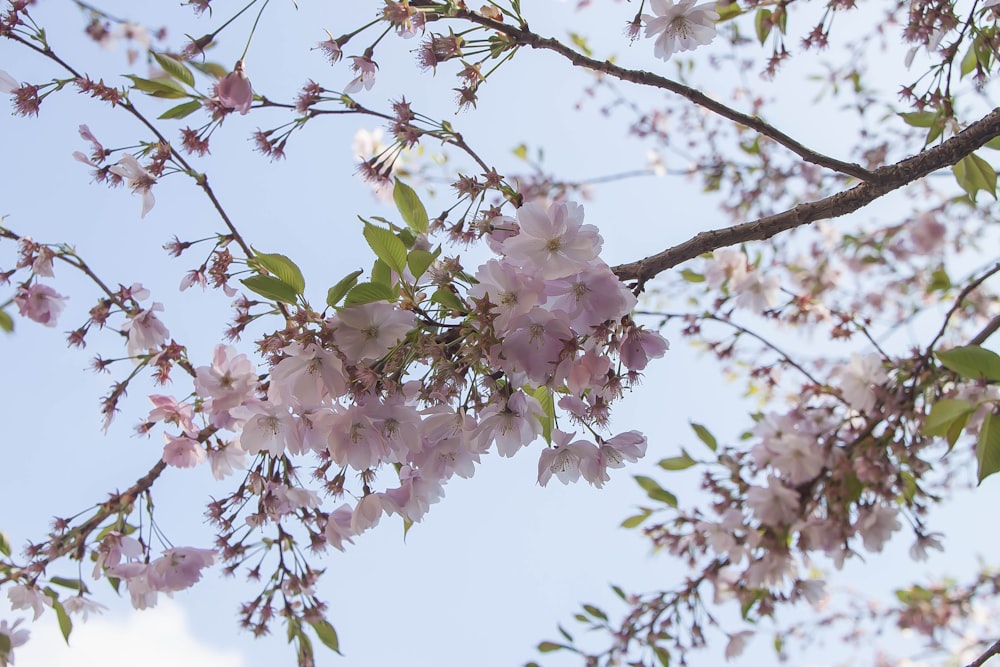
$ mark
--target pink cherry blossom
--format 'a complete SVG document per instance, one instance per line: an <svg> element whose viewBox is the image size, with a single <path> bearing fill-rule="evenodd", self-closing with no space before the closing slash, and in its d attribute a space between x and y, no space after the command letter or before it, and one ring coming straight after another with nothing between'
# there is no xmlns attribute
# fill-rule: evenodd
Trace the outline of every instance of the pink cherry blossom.
<svg viewBox="0 0 1000 667"><path fill-rule="evenodd" d="M356 470L361 471L371 467L384 460L388 460L390 453L389 446L385 438L362 407L353 404L346 411L335 413L330 419L328 425L329 429L328 442L329 451L334 462L341 466L349 466Z"/></svg>
<svg viewBox="0 0 1000 667"><path fill-rule="evenodd" d="M871 552L880 552L892 533L901 528L898 518L898 510L880 505L872 508L863 509L855 525L862 538L865 548Z"/></svg>
<svg viewBox="0 0 1000 667"><path fill-rule="evenodd" d="M549 312L539 307L535 307L527 313L513 320L510 325L510 331L500 344L501 358L497 360L498 366L511 374L521 372L538 385L546 384L554 374L565 352L575 350L572 342L576 337L570 328L567 315L562 311Z"/></svg>
<svg viewBox="0 0 1000 667"><path fill-rule="evenodd" d="M316 407L333 398L337 398L347 393L347 380L345 376L342 362L332 351L323 349L314 343L306 346L296 345L286 347L283 351L287 356L274 366L271 372L271 383L268 393L269 399L290 406Z"/></svg>
<svg viewBox="0 0 1000 667"><path fill-rule="evenodd" d="M149 399L154 405L147 418L148 422L161 422L176 425L189 435L196 434L198 430L193 423L194 414L192 405L188 403L179 403L174 397L165 395L149 395Z"/></svg>
<svg viewBox="0 0 1000 667"><path fill-rule="evenodd" d="M351 362L378 359L400 341L413 327L415 317L412 312L400 309L393 305L385 302L376 302L342 308L330 322L335 327L334 340L337 346Z"/></svg>
<svg viewBox="0 0 1000 667"><path fill-rule="evenodd" d="M594 486L599 488L610 479L606 469L624 467L624 462L635 462L644 456L647 448L647 438L637 431L628 431L601 442L600 447L591 445L591 448L580 448L581 458L580 466L583 477Z"/></svg>
<svg viewBox="0 0 1000 667"><path fill-rule="evenodd" d="M632 327L626 333L621 342L620 355L622 363L631 371L641 371L646 367L650 359L662 357L669 348L668 342L658 333L639 327Z"/></svg>
<svg viewBox="0 0 1000 667"><path fill-rule="evenodd" d="M145 353L152 353L169 340L169 332L163 323L156 317L155 313L163 310L162 303L155 302L150 308L130 314L128 320L122 325L122 330L128 332L127 345L128 354L132 357L137 357Z"/></svg>
<svg viewBox="0 0 1000 667"><path fill-rule="evenodd" d="M240 447L239 443L234 441L218 449L209 449L207 455L214 479L220 480L232 474L238 469L242 469L246 468L248 461L246 452Z"/></svg>
<svg viewBox="0 0 1000 667"><path fill-rule="evenodd" d="M148 580L150 585L158 591L171 592L182 590L190 587L201 579L203 569L213 564L216 557L214 550L189 547L179 547L165 550L162 557L152 561L149 565Z"/></svg>
<svg viewBox="0 0 1000 667"><path fill-rule="evenodd" d="M210 404L206 406L211 416L212 425L222 428L228 427L232 419L229 411L251 398L258 382L249 359L243 354L238 354L234 347L219 344L215 347L211 366L196 367L194 384L196 392L203 398L211 399Z"/></svg>
<svg viewBox="0 0 1000 667"><path fill-rule="evenodd" d="M650 0L650 7L653 14L643 14L642 19L645 24L645 37L655 37L654 56L667 61L673 53L692 50L713 40L716 34L715 22L719 19L715 1L695 5L696 0L681 0L676 4L670 0Z"/></svg>
<svg viewBox="0 0 1000 667"><path fill-rule="evenodd" d="M228 74L215 84L215 94L222 106L230 108L244 116L248 113L252 103L254 95L250 81L245 72L243 59L236 63L233 71Z"/></svg>
<svg viewBox="0 0 1000 667"><path fill-rule="evenodd" d="M351 58L352 62L351 67L358 75L344 87L344 93L349 94L361 91L362 89L369 90L374 86L376 73L378 68L377 64L368 57L358 57L356 56Z"/></svg>
<svg viewBox="0 0 1000 667"><path fill-rule="evenodd" d="M353 512L351 520L351 533L358 535L378 524L383 513L383 501L382 494L376 493L371 493L363 497L358 503Z"/></svg>
<svg viewBox="0 0 1000 667"><path fill-rule="evenodd" d="M52 600L47 596L37 587L24 584L8 587L7 594L12 610L25 609L31 609L34 615L32 620L37 620L41 615L46 606L51 606Z"/></svg>
<svg viewBox="0 0 1000 667"><path fill-rule="evenodd" d="M353 512L349 505L343 504L331 513L328 518L324 532L324 534L329 544L340 551L344 551L344 541L354 544L350 537L354 534L351 528L352 518Z"/></svg>
<svg viewBox="0 0 1000 667"><path fill-rule="evenodd" d="M17 629L23 619L19 619L8 625L7 620L0 620L0 634L8 638L11 650L5 654L0 654L0 657L13 666L14 658L13 649L23 645L30 639L30 631L26 629Z"/></svg>
<svg viewBox="0 0 1000 667"><path fill-rule="evenodd" d="M62 605L67 613L81 616L81 620L85 622L88 620L90 613L100 614L107 610L106 606L81 595L75 595L62 600Z"/></svg>
<svg viewBox="0 0 1000 667"><path fill-rule="evenodd" d="M562 483L567 484L577 481L581 474L581 463L584 457L589 455L589 450L596 448L593 444L582 440L570 442L575 434L566 433L554 428L551 436L556 445L544 449L539 457L538 468L538 485L545 486L554 474Z"/></svg>
<svg viewBox="0 0 1000 667"><path fill-rule="evenodd" d="M799 498L796 492L786 486L776 477L772 475L768 479L768 485L764 487L752 486L747 493L747 503L761 523L770 526L777 527L790 525L798 515L799 509Z"/></svg>
<svg viewBox="0 0 1000 667"><path fill-rule="evenodd" d="M36 283L27 287L20 287L14 299L20 314L36 322L48 327L55 327L57 319L64 307L67 297L62 296L46 285Z"/></svg>
<svg viewBox="0 0 1000 667"><path fill-rule="evenodd" d="M637 303L637 299L606 265L598 263L573 276L549 282L547 289L549 296L554 298L545 306L551 310L563 310L569 315L573 328L582 333L589 333L590 328L609 320L617 320L630 313Z"/></svg>
<svg viewBox="0 0 1000 667"><path fill-rule="evenodd" d="M871 411L876 405L876 388L888 381L888 376L883 367L882 357L876 353L863 354L853 353L849 362L835 369L832 375L833 380L839 385L843 397L852 408L861 412Z"/></svg>
<svg viewBox="0 0 1000 667"><path fill-rule="evenodd" d="M558 202L550 204L547 208L539 201L525 203L517 212L520 232L504 241L501 247L508 260L521 267L536 270L547 280L566 277L582 271L595 261L604 242L595 226L583 223L583 207L573 202Z"/></svg>
<svg viewBox="0 0 1000 667"><path fill-rule="evenodd" d="M704 272L706 283L711 289L717 289L723 286L727 281L731 284L740 280L746 275L748 268L747 258L743 251L728 248L724 248L713 251Z"/></svg>
<svg viewBox="0 0 1000 667"><path fill-rule="evenodd" d="M157 182L154 176L139 164L138 160L132 154L126 153L120 159L117 164L110 167L109 171L125 180L129 188L135 193L142 196L142 204L141 219L154 207L155 199L150 188Z"/></svg>
<svg viewBox="0 0 1000 667"><path fill-rule="evenodd" d="M162 460L169 465L181 468L190 468L204 462L206 457L204 446L195 440L182 436L173 436L164 432L165 447L163 451Z"/></svg>
<svg viewBox="0 0 1000 667"><path fill-rule="evenodd" d="M117 567L121 562L123 556L130 559L139 558L144 553L141 545L136 539L113 530L101 541L96 550L97 556L92 576L97 580L103 573L105 568Z"/></svg>
<svg viewBox="0 0 1000 667"><path fill-rule="evenodd" d="M494 402L484 408L480 415L480 424L476 431L476 437L485 449L495 441L499 455L510 458L522 447L528 444L541 434L541 419L544 415L544 411L536 399L521 392L515 392L503 403Z"/></svg>
<svg viewBox="0 0 1000 667"><path fill-rule="evenodd" d="M286 448L299 449L297 428L294 420L287 407L267 401L253 401L231 411L235 418L245 420L239 439L241 448L249 454L254 455L264 451L274 456L281 456Z"/></svg>
<svg viewBox="0 0 1000 667"><path fill-rule="evenodd" d="M495 329L499 335L508 332L511 321L515 318L526 313L546 300L544 292L545 282L531 270L520 269L507 262L491 259L479 267L475 276L477 283L469 291L469 297L476 299L487 299L492 306L489 311L497 316L494 322Z"/></svg>
<svg viewBox="0 0 1000 667"><path fill-rule="evenodd" d="M755 269L746 273L741 277L734 279L730 282L730 291L736 295L736 305L757 312L762 312L775 306L780 302L780 281L776 275L764 275L762 271Z"/></svg>

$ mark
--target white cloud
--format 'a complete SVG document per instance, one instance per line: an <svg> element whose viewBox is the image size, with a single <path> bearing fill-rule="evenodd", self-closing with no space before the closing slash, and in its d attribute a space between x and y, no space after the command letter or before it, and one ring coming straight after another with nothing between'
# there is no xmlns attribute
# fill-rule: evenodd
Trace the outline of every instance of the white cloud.
<svg viewBox="0 0 1000 667"><path fill-rule="evenodd" d="M180 605L163 597L156 608L119 617L91 617L87 623L75 622L69 646L63 641L56 624L54 614L49 610L38 622L28 626L32 633L29 642L15 650L16 667L133 667L138 664L147 667L244 667L243 656L233 650L223 650L206 645L193 635L186 616Z"/></svg>

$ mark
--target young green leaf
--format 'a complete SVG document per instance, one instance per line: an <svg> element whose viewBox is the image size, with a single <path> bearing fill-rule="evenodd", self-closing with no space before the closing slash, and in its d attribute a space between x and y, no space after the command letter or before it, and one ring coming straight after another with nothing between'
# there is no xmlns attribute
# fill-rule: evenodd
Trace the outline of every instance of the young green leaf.
<svg viewBox="0 0 1000 667"><path fill-rule="evenodd" d="M659 467L669 471L677 471L689 468L697 464L697 463L687 452L682 450L682 456L666 458L658 462Z"/></svg>
<svg viewBox="0 0 1000 667"><path fill-rule="evenodd" d="M366 223L363 234L367 242L378 258L398 274L402 274L406 266L407 252L404 243L390 230Z"/></svg>
<svg viewBox="0 0 1000 667"><path fill-rule="evenodd" d="M543 409L544 415L539 418L543 429L542 433L543 437L548 444L551 444L551 435L555 422L555 417L553 392L547 386L541 386L529 393L531 393L535 399L539 401Z"/></svg>
<svg viewBox="0 0 1000 667"><path fill-rule="evenodd" d="M57 599L52 599L52 607L56 614L59 627L65 642L69 645L69 638L72 631L72 622L63 606Z"/></svg>
<svg viewBox="0 0 1000 667"><path fill-rule="evenodd" d="M338 636L333 626L328 622L324 620L318 621L309 621L310 624L323 644L340 655Z"/></svg>
<svg viewBox="0 0 1000 667"><path fill-rule="evenodd" d="M160 119L179 119L184 118L202 108L202 103L198 100L190 100L190 101L180 104L167 110L158 117Z"/></svg>
<svg viewBox="0 0 1000 667"><path fill-rule="evenodd" d="M544 653L552 652L568 648L567 646L560 644L548 641L544 641L537 645L537 651Z"/></svg>
<svg viewBox="0 0 1000 667"><path fill-rule="evenodd" d="M83 585L81 580L77 579L71 579L55 576L49 579L50 583L74 590L79 591ZM84 586L83 590L87 590Z"/></svg>
<svg viewBox="0 0 1000 667"><path fill-rule="evenodd" d="M996 199L996 187L997 177L996 172L990 164L983 159L973 153L964 157L953 166L953 172L958 183L975 202L977 193L981 190L986 191Z"/></svg>
<svg viewBox="0 0 1000 667"><path fill-rule="evenodd" d="M407 257L407 265L415 279L419 279L433 263L440 252L440 248L435 254L424 250L416 249L410 251Z"/></svg>
<svg viewBox="0 0 1000 667"><path fill-rule="evenodd" d="M285 303L292 304L296 302L297 295L296 291L292 287L280 280L271 276L256 275L239 281L252 291L268 299Z"/></svg>
<svg viewBox="0 0 1000 667"><path fill-rule="evenodd" d="M352 288L348 293L345 300L345 306L357 305L381 301L395 302L397 295L390 287L380 283L360 283Z"/></svg>
<svg viewBox="0 0 1000 667"><path fill-rule="evenodd" d="M980 434L976 449L978 464L978 478L979 484L988 476L1000 471L1000 415L990 412L986 416L980 428Z"/></svg>
<svg viewBox="0 0 1000 667"><path fill-rule="evenodd" d="M414 190L397 178L393 190L393 199L406 224L417 233L425 233L429 225L429 219L425 208Z"/></svg>
<svg viewBox="0 0 1000 667"><path fill-rule="evenodd" d="M456 311L463 312L465 307L455 293L448 289L444 288L438 288L431 297L431 302L439 304L451 310Z"/></svg>
<svg viewBox="0 0 1000 667"><path fill-rule="evenodd" d="M363 272L363 270L357 270L346 276L335 285L328 290L326 303L331 307L335 307L340 301L357 283L357 279Z"/></svg>
<svg viewBox="0 0 1000 667"><path fill-rule="evenodd" d="M172 77L189 86L194 86L194 78L192 72L181 62L168 55L153 52L153 57L164 71Z"/></svg>
<svg viewBox="0 0 1000 667"><path fill-rule="evenodd" d="M651 509L643 508L640 514L629 517L621 523L621 527L626 528L635 528L642 524L652 513Z"/></svg>
<svg viewBox="0 0 1000 667"><path fill-rule="evenodd" d="M141 91L154 97L172 99L189 97L189 93L172 79L168 77L159 77L155 79L146 79L132 75L125 76L132 80L134 89Z"/></svg>
<svg viewBox="0 0 1000 667"><path fill-rule="evenodd" d="M944 366L961 376L968 379L984 379L995 382L1000 382L1000 355L979 346L971 345L936 353L937 357Z"/></svg>
<svg viewBox="0 0 1000 667"><path fill-rule="evenodd" d="M4 310L0 310L0 330L7 332L12 332L14 328L14 324L12 319L8 313Z"/></svg>
<svg viewBox="0 0 1000 667"><path fill-rule="evenodd" d="M772 28L772 23L771 19L772 13L769 9L762 8L757 11L755 18L755 26L756 34L760 43L764 44Z"/></svg>
<svg viewBox="0 0 1000 667"><path fill-rule="evenodd" d="M253 267L259 270L262 268L293 289L296 294L303 294L305 287L305 281L301 271L294 262L284 255L276 254L257 253L248 263Z"/></svg>
<svg viewBox="0 0 1000 667"><path fill-rule="evenodd" d="M695 432L698 438L714 452L717 450L718 444L714 436L703 426L697 423L689 422L690 425Z"/></svg>
<svg viewBox="0 0 1000 667"><path fill-rule="evenodd" d="M975 410L975 406L968 401L956 399L943 399L933 405L930 413L925 421L921 432L925 435L934 436L942 436L946 435L954 422L964 416L968 416Z"/></svg>
<svg viewBox="0 0 1000 667"><path fill-rule="evenodd" d="M9 557L11 554L11 547L7 537L1 530L0 533L0 554Z"/></svg>

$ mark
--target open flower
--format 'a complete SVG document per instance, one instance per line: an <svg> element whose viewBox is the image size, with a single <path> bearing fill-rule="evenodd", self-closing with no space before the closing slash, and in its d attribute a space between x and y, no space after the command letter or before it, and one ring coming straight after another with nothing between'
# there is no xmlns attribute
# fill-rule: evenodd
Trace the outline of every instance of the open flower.
<svg viewBox="0 0 1000 667"><path fill-rule="evenodd" d="M656 37L653 55L666 61L675 52L694 50L698 46L710 43L716 35L715 23L719 18L715 2L711 2L695 5L695 0L681 0L676 5L670 0L650 0L650 6L654 14L643 14L642 18L646 27L645 37Z"/></svg>
<svg viewBox="0 0 1000 667"><path fill-rule="evenodd" d="M145 217L155 204L155 200L150 188L156 181L152 174L142 167L133 155L125 153L117 164L108 168L112 173L123 178L134 193L141 194L142 198L142 208L141 217Z"/></svg>
<svg viewBox="0 0 1000 667"><path fill-rule="evenodd" d="M36 283L28 287L20 287L14 299L21 315L26 317L45 326L54 327L58 317L62 310L67 297L62 296L46 285Z"/></svg>

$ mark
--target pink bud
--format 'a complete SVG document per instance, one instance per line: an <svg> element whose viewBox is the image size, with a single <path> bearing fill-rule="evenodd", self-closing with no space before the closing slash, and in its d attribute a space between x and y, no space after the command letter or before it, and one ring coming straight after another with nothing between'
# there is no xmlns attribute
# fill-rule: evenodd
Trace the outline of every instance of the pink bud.
<svg viewBox="0 0 1000 667"><path fill-rule="evenodd" d="M222 105L233 109L243 115L247 114L253 99L253 91L249 78L245 75L243 60L239 60L236 64L233 72L229 73L216 84L215 93Z"/></svg>

